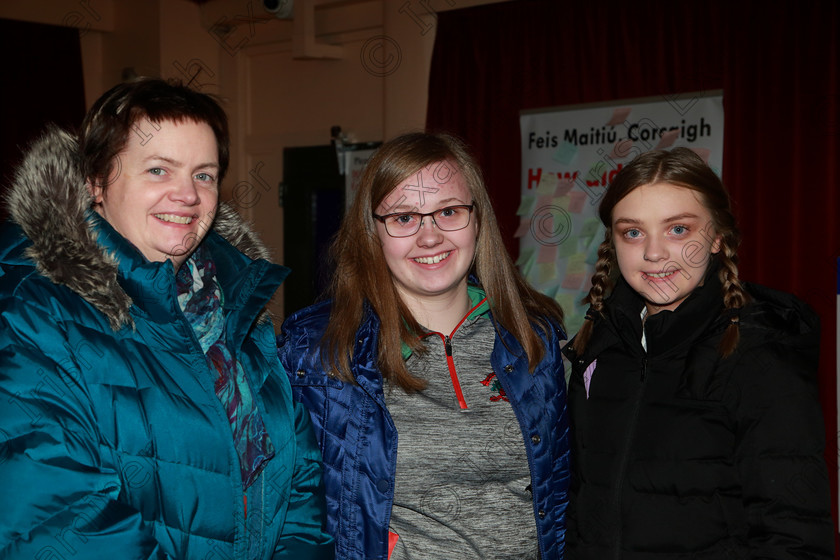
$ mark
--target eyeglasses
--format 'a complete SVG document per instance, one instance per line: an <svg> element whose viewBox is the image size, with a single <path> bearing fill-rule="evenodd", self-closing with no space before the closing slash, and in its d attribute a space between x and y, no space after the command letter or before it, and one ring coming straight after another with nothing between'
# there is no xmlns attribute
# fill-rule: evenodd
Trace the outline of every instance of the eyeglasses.
<svg viewBox="0 0 840 560"><path fill-rule="evenodd" d="M442 231L455 231L463 229L469 225L471 212L474 208L473 204L468 205L455 205L442 208L433 212L426 213L412 212L393 213L384 215L373 214L372 216L384 224L387 233L392 237L399 238L412 236L420 230L424 217L431 217L435 226Z"/></svg>

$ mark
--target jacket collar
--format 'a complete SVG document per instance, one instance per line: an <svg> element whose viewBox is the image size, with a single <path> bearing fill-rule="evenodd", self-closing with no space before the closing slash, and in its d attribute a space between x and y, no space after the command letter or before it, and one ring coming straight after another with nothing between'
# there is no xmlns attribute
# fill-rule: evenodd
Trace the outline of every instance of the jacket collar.
<svg viewBox="0 0 840 560"><path fill-rule="evenodd" d="M467 292L470 303L470 308L456 327L456 331L467 323L471 323L483 316L489 313L491 308L490 303L483 289L476 285L467 284ZM401 351L403 359L407 360L412 354L411 348L404 342L401 345ZM421 338L425 337L432 333L429 331L422 334Z"/></svg>
<svg viewBox="0 0 840 560"><path fill-rule="evenodd" d="M723 314L722 286L718 276L719 266L717 259L713 259L706 273L703 284L699 286L673 311L664 310L646 318L645 327L648 355L657 355L691 344L715 322L719 322L723 329L726 319ZM605 302L605 316L601 317L590 309L590 313L593 317L595 330L585 353L588 356L596 356L609 347L621 341L629 349L643 353L641 344L642 328L641 312L645 305L644 301L620 276L613 291Z"/></svg>
<svg viewBox="0 0 840 560"><path fill-rule="evenodd" d="M14 244L23 244L17 249L0 251L11 253L19 250L34 263L40 273L55 284L66 286L104 314L115 331L134 324L130 312L133 305L151 317L168 318L177 302L174 295L174 271L170 262L152 263L91 209L93 201L78 167L78 149L76 137L53 126L31 146L16 174L7 199L12 221L19 226L28 240L15 240ZM267 316L263 308L273 292L288 273L288 269L267 263L270 253L232 207L220 204L212 229L203 242L211 244L211 253L225 273L219 278L228 297L240 290L233 303L235 309L245 309L244 301L249 300L248 308L262 310L261 320Z"/></svg>

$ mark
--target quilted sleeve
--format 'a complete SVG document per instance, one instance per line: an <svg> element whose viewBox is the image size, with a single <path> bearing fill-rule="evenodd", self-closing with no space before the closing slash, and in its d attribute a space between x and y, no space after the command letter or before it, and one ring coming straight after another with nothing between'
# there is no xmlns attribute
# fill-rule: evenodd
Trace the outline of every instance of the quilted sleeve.
<svg viewBox="0 0 840 560"><path fill-rule="evenodd" d="M834 559L834 529L831 517L829 480L824 455L824 427L816 387L816 362L808 358L796 344L766 344L746 353L737 364L734 387L729 391L736 422L736 463L742 483L744 508L746 512L751 558L774 559Z"/></svg>
<svg viewBox="0 0 840 560"><path fill-rule="evenodd" d="M166 558L139 513L117 499L122 487L120 471L101 457L96 422L79 366L60 328L45 308L26 303L20 298L6 297L0 300L0 429L0 479L4 483L0 495L0 558L44 558L49 557L83 559L122 558Z"/></svg>
<svg viewBox="0 0 840 560"><path fill-rule="evenodd" d="M316 443L308 413L301 404L295 403L295 422L297 438L297 451L287 515L282 537L277 545L273 558L278 559L290 559L332 560L334 556L334 541L326 531L326 505L322 478L321 455Z"/></svg>

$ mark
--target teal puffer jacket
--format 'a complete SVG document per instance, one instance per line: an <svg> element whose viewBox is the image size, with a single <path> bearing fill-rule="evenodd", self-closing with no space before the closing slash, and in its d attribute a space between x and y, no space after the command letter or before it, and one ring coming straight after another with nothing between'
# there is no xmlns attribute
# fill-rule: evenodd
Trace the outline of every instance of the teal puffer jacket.
<svg viewBox="0 0 840 560"><path fill-rule="evenodd" d="M333 558L333 543L325 531L320 459L307 413L292 401L288 379L277 358L272 326L263 308L288 272L264 259L265 250L231 209L220 208L216 222L204 241L218 267L231 350L246 372L276 452L256 482L244 493L230 425L214 390L215 370L210 366L177 303L172 263L150 263L106 223L87 210L89 200L73 164L74 139L55 131L34 147L17 178L10 201L14 223L3 228L0 249L0 476L0 558L197 558L204 559Z"/></svg>

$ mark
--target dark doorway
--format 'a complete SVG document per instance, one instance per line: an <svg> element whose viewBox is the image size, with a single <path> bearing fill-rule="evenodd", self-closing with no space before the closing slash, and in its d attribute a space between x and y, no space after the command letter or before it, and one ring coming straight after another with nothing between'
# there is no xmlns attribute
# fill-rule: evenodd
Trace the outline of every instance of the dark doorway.
<svg viewBox="0 0 840 560"><path fill-rule="evenodd" d="M293 270L284 284L284 312L286 316L315 302L324 292L330 281L332 270L328 257L329 245L339 226L344 213L344 178L339 172L335 147L331 145L320 146L284 148L283 192L284 220L284 264Z"/></svg>
<svg viewBox="0 0 840 560"><path fill-rule="evenodd" d="M14 170L20 162L25 148L44 131L49 122L76 132L85 114L85 101L80 42L78 29L10 20L0 19L0 59L5 78L0 93L0 176L0 195L4 194L13 178ZM7 217L6 207L0 204L0 221Z"/></svg>

